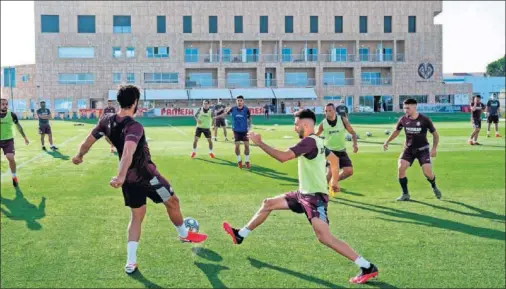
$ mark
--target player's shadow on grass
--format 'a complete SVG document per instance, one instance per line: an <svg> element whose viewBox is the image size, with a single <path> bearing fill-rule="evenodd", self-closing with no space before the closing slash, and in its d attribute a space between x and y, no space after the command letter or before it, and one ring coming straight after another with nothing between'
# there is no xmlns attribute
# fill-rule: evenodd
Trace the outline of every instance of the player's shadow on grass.
<svg viewBox="0 0 506 289"><path fill-rule="evenodd" d="M347 190L343 188L341 188L340 191L340 193L347 194L347 195L360 196L364 196L363 194L350 191Z"/></svg>
<svg viewBox="0 0 506 289"><path fill-rule="evenodd" d="M193 253L200 257L210 261L219 262L223 260L222 256L212 250L200 247L193 247L192 250Z"/></svg>
<svg viewBox="0 0 506 289"><path fill-rule="evenodd" d="M144 288L164 288L156 284L145 278L143 274L137 268L137 271L133 273L128 275L128 276L137 281L141 283L146 287Z"/></svg>
<svg viewBox="0 0 506 289"><path fill-rule="evenodd" d="M194 262L194 263L206 276L211 284L212 288L228 288L219 278L219 273L223 270L229 270L229 267L214 264L202 263L198 262Z"/></svg>
<svg viewBox="0 0 506 289"><path fill-rule="evenodd" d="M14 199L7 199L0 196L0 201L2 206L0 209L3 214L8 218L12 220L19 221L25 221L28 229L33 230L42 230L42 225L36 221L45 217L46 198L42 196L42 199L38 206L30 203L24 196L19 186L16 190L16 194Z"/></svg>
<svg viewBox="0 0 506 289"><path fill-rule="evenodd" d="M49 151L45 152L49 155L50 155L54 158L62 159L63 160L68 160L71 158L67 155L64 155L62 154L58 151Z"/></svg>
<svg viewBox="0 0 506 289"><path fill-rule="evenodd" d="M484 218L487 219L500 221L505 222L506 216L504 215L499 215L495 213L478 208L461 202L448 200L442 201L445 202L462 206L476 212L476 213L465 212L449 208L427 203L420 201L412 200L411 202L420 204L443 210L449 212L455 213L467 216Z"/></svg>
<svg viewBox="0 0 506 289"><path fill-rule="evenodd" d="M378 205L375 205L339 198L339 204L383 214L389 216L404 219L408 219L409 221L380 218L379 219L392 222L402 223L432 227L459 232L466 234L489 239L504 241L505 239L505 232L493 229L478 227L436 217L421 214L397 209ZM330 201L336 202L334 199Z"/></svg>
<svg viewBox="0 0 506 289"><path fill-rule="evenodd" d="M257 175L288 182L298 184L298 179L287 177L285 173L281 173L272 169L256 165L252 165L248 172L250 172ZM207 162L221 165L225 165L233 167L237 167L237 163L223 159L217 158L213 161L201 158L197 158L195 159Z"/></svg>

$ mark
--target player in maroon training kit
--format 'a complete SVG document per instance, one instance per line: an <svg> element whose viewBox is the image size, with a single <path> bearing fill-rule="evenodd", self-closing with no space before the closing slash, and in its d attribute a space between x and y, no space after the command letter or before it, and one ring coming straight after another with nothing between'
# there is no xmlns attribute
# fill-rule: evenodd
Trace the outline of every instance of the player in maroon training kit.
<svg viewBox="0 0 506 289"><path fill-rule="evenodd" d="M131 219L128 227L127 262L125 268L126 273L130 274L137 270L136 252L141 232L141 224L146 213L146 199L150 198L154 203L164 203L169 218L176 227L181 241L199 243L207 240L207 235L191 232L185 227L179 205L179 201L174 192L172 187L168 182L158 171L155 165L151 160L150 152L147 144L143 126L133 118L137 110L140 93L138 88L132 85L127 85L119 88L117 96L117 100L121 108L117 114L102 116L99 122L81 145L79 152L71 161L77 165L83 162L83 158L96 141L103 136L107 136L116 148L120 159L120 165L117 176L113 177L109 184L115 188L122 187L125 205L131 208Z"/></svg>
<svg viewBox="0 0 506 289"><path fill-rule="evenodd" d="M406 140L404 146L404 150L400 157L398 165L398 177L403 193L397 200L400 201L408 201L410 197L407 186L408 182L406 175L406 171L413 163L416 158L421 166L423 172L431 186L436 197L439 199L441 198L441 192L436 185L436 181L435 176L432 171L431 157L436 157L437 153L437 148L439 140L439 136L431 120L427 117L417 112L417 102L413 99L406 99L403 104L403 108L406 115L401 117L396 125L396 129L384 144L384 150L387 150L389 143L399 135L401 130L404 128L406 136ZM431 151L427 136L427 131L433 134L433 145Z"/></svg>
<svg viewBox="0 0 506 289"><path fill-rule="evenodd" d="M105 109L104 107L103 114L106 115L113 115L117 112L112 104L112 100L108 100L108 105ZM114 146L112 143L109 139L110 138L105 137L106 141L110 144L110 149L111 153L114 153L115 149L114 150Z"/></svg>

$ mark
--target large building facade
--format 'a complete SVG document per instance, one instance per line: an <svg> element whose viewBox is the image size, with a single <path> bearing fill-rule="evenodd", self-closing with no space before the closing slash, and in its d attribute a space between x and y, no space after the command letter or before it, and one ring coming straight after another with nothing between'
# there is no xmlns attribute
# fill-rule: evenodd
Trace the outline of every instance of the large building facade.
<svg viewBox="0 0 506 289"><path fill-rule="evenodd" d="M142 88L144 100L152 107L161 107L174 100L186 106L205 98L230 98L241 93L246 99L267 101L279 106L280 102L300 101L304 104L318 106L330 101L343 100L354 111L398 110L404 98L413 97L423 103L435 103L440 95L472 95L472 89L470 84L444 84L442 70L442 26L434 24L434 17L442 12L442 1L152 1L35 1L36 57L35 96L48 102L56 109L100 108L106 99L114 97L114 90L120 83L132 83Z"/></svg>

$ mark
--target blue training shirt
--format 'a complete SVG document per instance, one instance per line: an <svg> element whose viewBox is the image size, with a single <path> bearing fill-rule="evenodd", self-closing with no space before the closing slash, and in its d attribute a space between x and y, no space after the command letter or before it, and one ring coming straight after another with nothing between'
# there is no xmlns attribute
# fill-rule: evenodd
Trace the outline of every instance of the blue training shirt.
<svg viewBox="0 0 506 289"><path fill-rule="evenodd" d="M237 106L233 106L230 111L229 114L231 114L233 119L233 131L236 132L248 132L248 120L250 117L250 113L249 109L245 106L241 109L240 110Z"/></svg>

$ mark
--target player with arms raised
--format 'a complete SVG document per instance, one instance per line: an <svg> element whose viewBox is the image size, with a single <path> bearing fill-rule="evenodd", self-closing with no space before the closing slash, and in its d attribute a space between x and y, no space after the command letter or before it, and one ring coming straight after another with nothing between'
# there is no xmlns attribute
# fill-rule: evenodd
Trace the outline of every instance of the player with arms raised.
<svg viewBox="0 0 506 289"><path fill-rule="evenodd" d="M83 162L83 158L97 140L106 135L116 148L120 159L120 166L117 174L109 183L114 188L122 187L125 205L131 208L131 218L128 228L127 261L125 268L126 273L131 274L137 269L136 252L141 233L141 225L146 213L146 199L150 198L154 203L163 203L170 219L176 228L181 241L198 243L207 240L206 235L189 231L184 225L183 218L180 210L179 201L168 181L159 173L151 158L143 127L140 123L134 120L134 116L137 111L140 94L138 88L132 85L128 85L118 88L117 100L121 108L118 113L111 116L104 115L96 126L81 145L78 154L71 160L77 165Z"/></svg>
<svg viewBox="0 0 506 289"><path fill-rule="evenodd" d="M332 190L339 191L338 181L339 163L338 157L324 147L323 141L313 133L316 120L315 114L310 110L301 110L295 122L295 129L301 140L297 145L285 151L274 149L263 142L260 135L255 133L248 134L251 140L270 156L281 162L285 162L292 159L298 158L299 190L264 200L263 204L259 210L246 226L239 230L231 227L226 221L223 225L224 229L232 238L234 244L241 244L250 232L254 230L266 220L272 211L289 209L296 213L305 213L319 241L356 264L361 269L361 273L349 281L353 283L364 283L368 280L378 275L378 268L360 256L346 243L334 237L330 231L327 213L328 199L325 166L326 158L330 163L332 174Z"/></svg>
<svg viewBox="0 0 506 289"><path fill-rule="evenodd" d="M402 152L398 162L398 176L402 191L402 195L396 201L407 201L411 199L408 191L408 180L406 176L406 171L413 163L415 159L417 159L428 182L429 182L435 195L439 200L441 197L441 192L436 184L436 178L432 170L431 157L436 157L437 153L437 148L439 141L439 136L431 120L427 117L417 112L417 102L413 99L406 99L403 104L403 109L406 115L402 116L397 123L395 131L391 134L384 144L384 151L388 150L389 143L397 137L402 129L404 128L406 136L404 147L404 151ZM431 151L427 136L427 130L433 135L433 145Z"/></svg>

